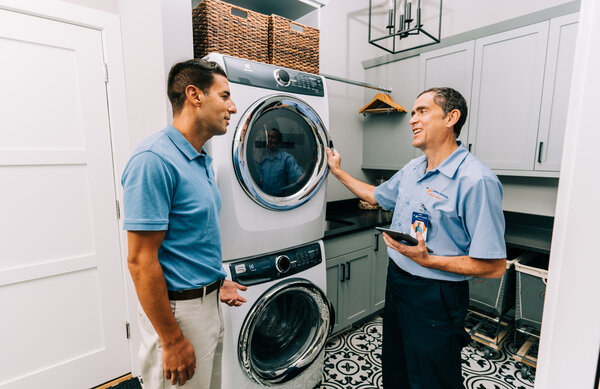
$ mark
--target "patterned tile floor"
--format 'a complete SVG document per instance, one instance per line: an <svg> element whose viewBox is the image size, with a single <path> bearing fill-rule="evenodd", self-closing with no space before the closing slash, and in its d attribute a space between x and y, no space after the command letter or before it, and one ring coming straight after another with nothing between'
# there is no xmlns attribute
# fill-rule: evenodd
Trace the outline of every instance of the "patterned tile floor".
<svg viewBox="0 0 600 389"><path fill-rule="evenodd" d="M378 315L373 317L357 328L341 334L331 339L326 346L325 371L325 379L320 389L369 389L382 388L381 355L382 329L382 319ZM522 377L521 370L522 364L511 357L515 352L512 336L509 336L501 349L486 358L484 354L486 347L474 341L462 350L464 384L466 389L522 389L533 388L534 384L533 374L526 378Z"/></svg>

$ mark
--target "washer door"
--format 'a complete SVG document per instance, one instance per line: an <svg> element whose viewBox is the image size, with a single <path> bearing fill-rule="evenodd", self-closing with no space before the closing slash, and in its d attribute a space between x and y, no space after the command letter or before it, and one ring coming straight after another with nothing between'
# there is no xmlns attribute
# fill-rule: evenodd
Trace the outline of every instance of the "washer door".
<svg viewBox="0 0 600 389"><path fill-rule="evenodd" d="M246 193L256 202L266 208L276 210L288 210L298 207L315 195L325 180L327 171L326 152L328 141L327 130L317 113L306 103L296 98L283 95L275 95L259 100L244 113L234 134L233 153L233 163L237 178Z"/></svg>
<svg viewBox="0 0 600 389"><path fill-rule="evenodd" d="M322 290L309 281L301 279L289 279L274 286L259 298L250 311L242 327L238 343L238 357L243 370L253 381L269 386L289 381L304 371L317 357L326 345L327 338L333 327L334 319L333 309Z"/></svg>

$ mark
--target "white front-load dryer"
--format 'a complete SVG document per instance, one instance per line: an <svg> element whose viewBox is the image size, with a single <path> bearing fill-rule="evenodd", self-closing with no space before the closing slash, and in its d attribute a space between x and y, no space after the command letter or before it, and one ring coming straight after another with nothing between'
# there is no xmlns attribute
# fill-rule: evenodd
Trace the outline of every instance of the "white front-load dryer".
<svg viewBox="0 0 600 389"><path fill-rule="evenodd" d="M329 115L326 85L322 76L214 53L205 58L219 63L227 72L232 98L239 112L232 116L226 135L211 138L208 146L222 198L221 215L220 219L223 262L291 247L320 239L324 236L326 199L324 183L327 175L326 149L329 139L327 128Z"/></svg>
<svg viewBox="0 0 600 389"><path fill-rule="evenodd" d="M249 288L241 294L249 301L240 307L230 307L223 305L223 314L225 330L222 367L222 389L254 389L268 387L280 389L311 389L320 384L323 377L324 349L328 336L333 328L334 318L333 308L326 297L326 267L322 240L310 244L224 264L229 278Z"/></svg>

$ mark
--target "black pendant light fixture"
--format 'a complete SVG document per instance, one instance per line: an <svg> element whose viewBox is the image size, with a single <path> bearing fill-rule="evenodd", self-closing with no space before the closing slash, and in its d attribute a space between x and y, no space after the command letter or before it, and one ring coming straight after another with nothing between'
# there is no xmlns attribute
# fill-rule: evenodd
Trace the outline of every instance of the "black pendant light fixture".
<svg viewBox="0 0 600 389"><path fill-rule="evenodd" d="M441 38L442 0L395 0L389 1L385 4L373 8L373 0L369 0L369 43L393 54L439 43ZM437 34L430 33L426 30L433 31L437 30ZM427 15L423 10L425 4ZM381 12L382 9L388 12ZM381 35L376 37L373 35Z"/></svg>

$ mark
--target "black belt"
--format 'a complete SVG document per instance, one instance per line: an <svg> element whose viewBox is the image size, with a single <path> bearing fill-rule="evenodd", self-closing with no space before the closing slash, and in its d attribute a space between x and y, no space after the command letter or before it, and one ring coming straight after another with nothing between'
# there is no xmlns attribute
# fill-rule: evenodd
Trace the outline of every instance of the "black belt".
<svg viewBox="0 0 600 389"><path fill-rule="evenodd" d="M390 262L394 267L397 272L405 276L415 279L427 280L431 280L431 279L415 275L412 274L406 271L401 268L390 258L389 257Z"/></svg>
<svg viewBox="0 0 600 389"><path fill-rule="evenodd" d="M188 300L192 299L201 298L207 295L220 288L223 284L223 280L218 280L203 287L193 289L189 289L178 291L168 291L169 300Z"/></svg>

